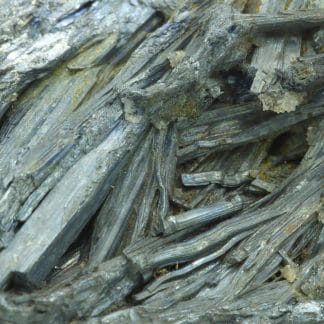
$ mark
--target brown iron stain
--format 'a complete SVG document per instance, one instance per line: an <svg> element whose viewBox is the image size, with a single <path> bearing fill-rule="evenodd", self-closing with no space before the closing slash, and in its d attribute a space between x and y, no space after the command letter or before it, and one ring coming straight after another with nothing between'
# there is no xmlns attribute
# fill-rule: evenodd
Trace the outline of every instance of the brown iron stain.
<svg viewBox="0 0 324 324"><path fill-rule="evenodd" d="M291 223L290 225L289 223L284 231L284 233L289 235L291 234L298 228L299 224L297 223L298 224L294 223Z"/></svg>

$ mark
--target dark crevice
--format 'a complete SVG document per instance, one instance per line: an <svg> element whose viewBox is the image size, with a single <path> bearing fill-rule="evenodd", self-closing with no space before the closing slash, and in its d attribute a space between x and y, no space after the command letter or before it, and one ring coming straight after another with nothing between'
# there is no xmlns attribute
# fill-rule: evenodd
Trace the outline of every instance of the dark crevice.
<svg viewBox="0 0 324 324"><path fill-rule="evenodd" d="M61 17L56 21L59 22L60 22L67 19L77 16L81 15L90 9L96 0L91 0L86 2L77 9L76 10L69 13Z"/></svg>
<svg viewBox="0 0 324 324"><path fill-rule="evenodd" d="M189 44L193 38L194 36L194 34L191 34L189 35L180 43L176 49L177 51L184 50Z"/></svg>
<svg viewBox="0 0 324 324"><path fill-rule="evenodd" d="M115 47L104 56L103 56L99 62L97 62L98 65L109 62L113 66L119 64L127 59L139 46L144 40L148 34L153 32L161 26L165 21L164 15L159 12L157 12L149 18L134 34L130 40L124 45L120 47Z"/></svg>
<svg viewBox="0 0 324 324"><path fill-rule="evenodd" d="M164 62L155 66L150 69L149 74L145 79L140 81L139 87L143 89L147 88L152 85L154 84L162 78L171 68L169 61L170 60L165 60Z"/></svg>
<svg viewBox="0 0 324 324"><path fill-rule="evenodd" d="M254 44L253 43L247 53L245 60L246 65L247 64L251 64L253 58L257 49L258 49L258 46Z"/></svg>
<svg viewBox="0 0 324 324"><path fill-rule="evenodd" d="M48 275L45 281L49 283L61 280L60 278L67 275L72 271L78 267L79 267L81 263L87 263L91 242L91 237L96 219L99 213L101 206L100 206L95 214L85 226L79 235L70 246L54 267Z"/></svg>
<svg viewBox="0 0 324 324"><path fill-rule="evenodd" d="M40 205L51 191L53 189L51 189L46 192L46 193L33 209L28 218L24 221L18 221L16 225L15 224L14 232L15 234L21 229L28 219L32 214ZM24 203L27 201L30 196L30 194L26 199L21 205L21 209L22 208L24 207Z"/></svg>
<svg viewBox="0 0 324 324"><path fill-rule="evenodd" d="M248 75L241 70L240 67L235 67L228 71L221 71L220 74L223 79L228 90L231 96L234 101L234 103L243 102L251 100L253 95L249 92L253 81L253 78Z"/></svg>

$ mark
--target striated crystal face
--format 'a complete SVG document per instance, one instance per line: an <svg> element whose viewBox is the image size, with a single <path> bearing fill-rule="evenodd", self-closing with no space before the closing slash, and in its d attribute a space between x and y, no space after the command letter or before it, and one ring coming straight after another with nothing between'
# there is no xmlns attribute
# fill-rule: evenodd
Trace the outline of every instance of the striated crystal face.
<svg viewBox="0 0 324 324"><path fill-rule="evenodd" d="M205 1L187 0L84 0L0 1L0 323L62 323L78 321L90 323L245 322L323 322L323 157L324 112L322 34L324 15L321 2L292 0Z"/></svg>

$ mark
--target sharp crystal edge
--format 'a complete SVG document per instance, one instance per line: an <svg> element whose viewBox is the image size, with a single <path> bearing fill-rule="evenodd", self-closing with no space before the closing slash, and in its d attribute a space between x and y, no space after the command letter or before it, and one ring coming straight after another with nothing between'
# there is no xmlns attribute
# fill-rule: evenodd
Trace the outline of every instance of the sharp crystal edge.
<svg viewBox="0 0 324 324"><path fill-rule="evenodd" d="M122 115L122 109L118 100L112 96L103 94L110 89L109 79L111 78L112 70L120 58L115 63L101 67L96 66L71 74L64 66L40 82L36 90L32 87L17 105L18 114L9 114L8 121L8 127L1 136L1 165L0 169L1 177L1 225L0 234L3 247L8 244L18 223L27 219L43 198L78 160L103 141L119 122ZM133 49L124 43L135 33L137 41L143 39L152 26L156 25L155 17L151 11L145 15L136 23L131 25L116 44L111 38L108 30L106 35L108 41L104 39L89 49L97 54L82 53L75 60L87 58L91 60L102 54L103 49L107 49L110 54L116 47L127 56ZM131 10L125 4L119 10ZM108 112L106 106L109 101L113 101ZM140 29L144 25L147 31ZM62 97L62 91L67 94Z"/></svg>
<svg viewBox="0 0 324 324"><path fill-rule="evenodd" d="M121 124L107 139L73 166L55 187L46 197L30 217L28 221L18 232L8 248L3 251L0 256L2 266L1 273L1 286L5 287L10 279L10 274L15 273L19 280L26 280L31 284L38 285L44 279L55 263L73 241L90 218L101 204L109 187L113 184L118 172L123 165L122 161L130 151L136 147L138 137L143 131L143 126L127 124ZM66 198L62 204L62 194Z"/></svg>
<svg viewBox="0 0 324 324"><path fill-rule="evenodd" d="M241 197L237 195L229 201L220 201L215 204L210 205L203 208L194 209L190 211L180 214L173 216L168 216L164 222L164 234L169 234L173 232L178 231L191 226L196 227L231 214L242 209L243 207L243 201Z"/></svg>
<svg viewBox="0 0 324 324"><path fill-rule="evenodd" d="M185 174L181 175L183 186L197 186L206 185L212 183L216 183L225 187L237 187L241 185L246 182L253 180L253 173L256 173L256 171L250 170L251 171L246 171L238 173L234 175L226 175L221 171L209 171L201 173Z"/></svg>
<svg viewBox="0 0 324 324"><path fill-rule="evenodd" d="M74 321L92 323L137 322L232 322L238 320L256 322L323 322L323 160L324 109L323 82L323 36L324 14L322 1L286 0L265 1L128 0L32 1L13 0L8 3L0 0L0 309L0 321L6 323L62 323Z"/></svg>
<svg viewBox="0 0 324 324"><path fill-rule="evenodd" d="M136 153L128 166L127 165L126 171L122 171L122 178L118 183L117 188L113 188L113 193L111 193L101 208L96 220L94 231L92 238L93 242L89 255L90 263L99 263L113 255L124 236L127 223L131 213L131 209L138 196L148 170L149 159L147 159L147 155L149 154L152 142L152 131L143 140L140 144Z"/></svg>

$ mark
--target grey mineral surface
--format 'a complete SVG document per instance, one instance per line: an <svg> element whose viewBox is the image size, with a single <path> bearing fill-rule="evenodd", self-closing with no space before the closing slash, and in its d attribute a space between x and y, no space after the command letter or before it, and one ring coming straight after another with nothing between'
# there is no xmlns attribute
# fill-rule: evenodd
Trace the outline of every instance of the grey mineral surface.
<svg viewBox="0 0 324 324"><path fill-rule="evenodd" d="M323 190L324 158L324 3L319 0L89 0L0 0L0 323L7 323L275 323L324 323L324 235Z"/></svg>

